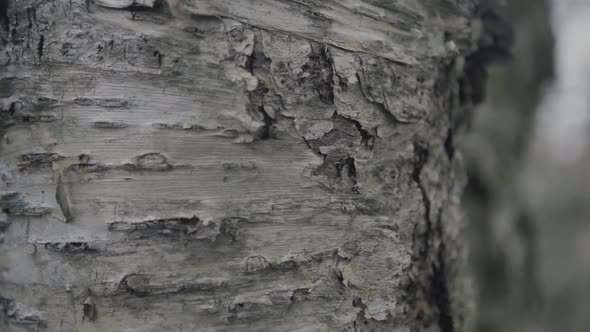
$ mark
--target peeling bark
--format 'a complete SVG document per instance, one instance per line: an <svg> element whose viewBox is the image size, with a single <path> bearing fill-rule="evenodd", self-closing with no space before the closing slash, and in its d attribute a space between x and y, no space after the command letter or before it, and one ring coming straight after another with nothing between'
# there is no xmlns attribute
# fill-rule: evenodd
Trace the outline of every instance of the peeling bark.
<svg viewBox="0 0 590 332"><path fill-rule="evenodd" d="M453 119L471 108L470 100L461 100L464 58L477 49L476 6L470 1L284 1L278 0L242 1L51 0L10 2L3 19L0 88L2 206L6 221L2 223L1 323L10 330L137 331L260 331L459 331L464 328L469 302L459 199L464 183L461 152L453 150L453 136L459 127Z"/></svg>

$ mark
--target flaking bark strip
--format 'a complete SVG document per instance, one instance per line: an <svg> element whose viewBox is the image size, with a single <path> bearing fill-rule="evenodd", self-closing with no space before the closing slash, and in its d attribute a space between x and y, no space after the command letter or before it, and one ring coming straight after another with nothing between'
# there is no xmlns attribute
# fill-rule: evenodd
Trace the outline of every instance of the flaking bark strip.
<svg viewBox="0 0 590 332"><path fill-rule="evenodd" d="M227 307L228 316L225 318L232 322L246 323L261 319L270 315L274 316L282 312L286 312L293 309L293 305L303 301L310 301L311 299L321 297L325 299L330 296L326 294L314 294L312 288L308 287L296 287L296 288L268 290L242 295L236 295Z"/></svg>
<svg viewBox="0 0 590 332"><path fill-rule="evenodd" d="M171 281L168 283L152 283L148 275L144 274L137 274L133 273L123 277L119 284L118 291L123 291L135 296L140 297L162 295L169 295L182 293L203 292L208 292L227 286L227 281L223 279L209 279L181 280Z"/></svg>
<svg viewBox="0 0 590 332"><path fill-rule="evenodd" d="M83 311L83 320L89 320L87 321L92 322L96 319L97 313L96 306L92 297L89 291L87 292L89 293L86 297L82 303Z"/></svg>
<svg viewBox="0 0 590 332"><path fill-rule="evenodd" d="M261 273L276 272L288 272L312 264L318 264L330 260L339 260L337 250L330 250L314 253L289 255L278 260L270 262L266 257L259 255L251 256L246 259L244 272L247 274Z"/></svg>
<svg viewBox="0 0 590 332"><path fill-rule="evenodd" d="M198 217L194 216L188 218L184 217L172 218L156 219L139 222L113 222L108 224L108 229L111 231L124 231L129 232L147 230L167 230L176 233L191 234L197 231L202 222Z"/></svg>
<svg viewBox="0 0 590 332"><path fill-rule="evenodd" d="M149 153L141 155L136 157L133 164L124 165L130 169L146 170L161 171L169 170L173 167L167 162L167 158L163 155L159 153Z"/></svg>
<svg viewBox="0 0 590 332"><path fill-rule="evenodd" d="M182 217L155 219L132 222L116 221L108 224L108 230L115 232L127 232L132 239L149 239L155 237L166 237L179 240L188 240L193 239L215 241L220 237L228 239L233 242L237 241L239 236L239 229L238 224L244 221L240 218L225 218L216 220L212 220L205 222L196 216L191 217Z"/></svg>
<svg viewBox="0 0 590 332"><path fill-rule="evenodd" d="M70 207L69 199L69 195L63 179L63 169L59 169L57 172L56 187L56 191L55 198L60 208L64 218L64 222L68 223L73 221L73 216Z"/></svg>
<svg viewBox="0 0 590 332"><path fill-rule="evenodd" d="M393 4L371 4L380 14L376 15L366 6L359 5L355 2L339 3L329 3L317 1L309 2L282 2L266 1L260 4L258 10L247 10L250 3L246 0L239 0L228 2L215 2L202 4L197 0L189 0L185 9L195 14L227 17L264 30L279 31L311 41L330 45L351 52L368 54L384 58L401 65L415 65L424 62L423 56L445 57L446 53L443 47L436 47L433 39L438 37L442 38L444 22L441 18L440 13L449 13L447 1L442 5L430 4L428 14L418 6L416 8L405 1ZM425 29L423 22L434 22L439 31L433 26L429 27L434 30L427 34L420 33ZM366 20L355 20L366 15L370 18ZM457 30L464 27L458 25L452 29ZM369 34L372 38L369 43L366 39ZM459 45L462 49L472 45ZM419 40L423 40L420 46L416 45ZM268 20L266 16L272 16L273 20ZM401 48L400 43L407 46ZM445 20L452 19L445 16Z"/></svg>
<svg viewBox="0 0 590 332"><path fill-rule="evenodd" d="M264 256L251 256L246 259L245 266L245 272L248 273L253 273L267 270L272 266Z"/></svg>
<svg viewBox="0 0 590 332"><path fill-rule="evenodd" d="M72 171L80 174L84 174L106 172L110 170L123 170L132 172L137 171L157 171L155 172L183 169L190 169L194 166L181 164L171 164L167 162L166 157L158 153L149 153L135 157L131 163L119 164L104 164L84 162L70 164L66 169L66 171Z"/></svg>

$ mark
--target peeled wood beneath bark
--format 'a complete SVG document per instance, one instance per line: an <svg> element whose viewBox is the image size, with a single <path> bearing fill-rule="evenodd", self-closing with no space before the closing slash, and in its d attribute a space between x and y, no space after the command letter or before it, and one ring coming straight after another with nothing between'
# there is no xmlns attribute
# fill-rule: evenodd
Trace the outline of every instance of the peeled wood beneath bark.
<svg viewBox="0 0 590 332"><path fill-rule="evenodd" d="M462 56L472 51L473 9L469 2L451 1L278 1L195 1L113 6L114 1L97 2L56 0L42 2L12 1L3 17L0 88L2 135L0 144L2 181L0 204L4 212L0 292L4 327L17 331L161 331L165 329L183 331L330 331L353 330L415 331L428 330L452 331L463 326L466 298L461 266L464 260L458 199L464 182L460 154L453 151L454 117L468 106L459 102Z"/></svg>

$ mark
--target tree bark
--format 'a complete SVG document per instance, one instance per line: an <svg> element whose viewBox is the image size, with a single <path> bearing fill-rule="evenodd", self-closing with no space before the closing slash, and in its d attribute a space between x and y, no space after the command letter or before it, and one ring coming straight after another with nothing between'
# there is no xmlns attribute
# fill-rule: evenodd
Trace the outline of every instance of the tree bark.
<svg viewBox="0 0 590 332"><path fill-rule="evenodd" d="M1 132L0 153L2 226L0 304L3 308L0 324L9 331L463 331L469 311L469 279L464 272L465 253L459 197L465 181L461 153L453 148L453 138L481 80L476 70L463 76L466 55L473 52L481 31L474 4L466 0L341 1L225 0L160 1L156 0L12 0L0 9L2 45L0 56Z"/></svg>

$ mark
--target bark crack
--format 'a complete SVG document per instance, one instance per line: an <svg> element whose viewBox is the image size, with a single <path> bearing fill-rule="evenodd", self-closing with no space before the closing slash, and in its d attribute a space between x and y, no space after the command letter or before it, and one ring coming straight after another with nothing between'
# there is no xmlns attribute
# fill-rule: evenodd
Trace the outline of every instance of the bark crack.
<svg viewBox="0 0 590 332"><path fill-rule="evenodd" d="M44 35L40 35L39 38L39 40L37 46L37 51L39 59L40 59L43 57L44 47L44 39L45 39Z"/></svg>
<svg viewBox="0 0 590 332"><path fill-rule="evenodd" d="M429 158L429 151L419 144L415 144L416 161L412 177L417 184L420 190L425 210L425 225L426 229L422 235L422 242L419 247L420 263L426 266L430 265L432 271L427 284L418 285L424 288L424 293L428 295L426 300L434 304L437 309L437 317L438 325L442 332L451 332L455 331L449 292L448 285L447 272L445 256L445 247L442 223L442 207L438 210L436 223L431 220L432 204L428 195L428 191L421 177L422 172Z"/></svg>
<svg viewBox="0 0 590 332"><path fill-rule="evenodd" d="M360 88L364 98L371 103L377 106L377 107L385 117L391 124L404 124L404 122L398 120L395 115L388 111L387 107L382 103L375 101L374 99L367 96L364 91L365 91L361 76L358 72L355 75Z"/></svg>

